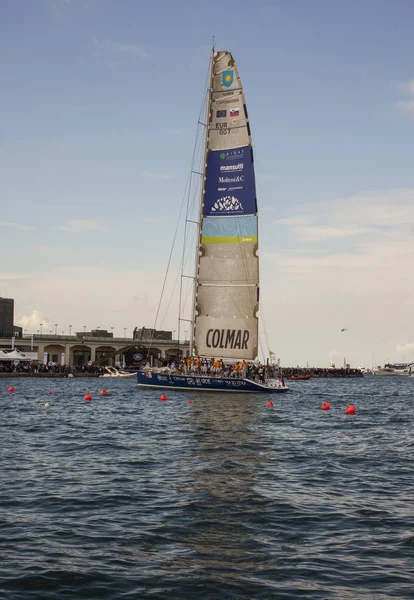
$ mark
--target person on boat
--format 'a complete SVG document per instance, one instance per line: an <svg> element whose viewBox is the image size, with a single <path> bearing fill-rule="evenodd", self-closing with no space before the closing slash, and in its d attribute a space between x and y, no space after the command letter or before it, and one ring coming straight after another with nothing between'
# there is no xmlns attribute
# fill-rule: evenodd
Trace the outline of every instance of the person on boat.
<svg viewBox="0 0 414 600"><path fill-rule="evenodd" d="M258 371L259 379L260 383L265 383L265 370L263 366L264 365L260 365Z"/></svg>
<svg viewBox="0 0 414 600"><path fill-rule="evenodd" d="M200 374L201 362L200 356L195 359L195 369L197 374Z"/></svg>
<svg viewBox="0 0 414 600"><path fill-rule="evenodd" d="M244 359L241 364L241 375L244 380L247 377L248 367L247 363Z"/></svg>
<svg viewBox="0 0 414 600"><path fill-rule="evenodd" d="M213 365L213 373L216 377L217 376L220 374L221 367L221 364L219 360L215 360L214 358Z"/></svg>
<svg viewBox="0 0 414 600"><path fill-rule="evenodd" d="M232 377L234 377L236 378L240 376L240 363L238 362L234 365L232 373Z"/></svg>

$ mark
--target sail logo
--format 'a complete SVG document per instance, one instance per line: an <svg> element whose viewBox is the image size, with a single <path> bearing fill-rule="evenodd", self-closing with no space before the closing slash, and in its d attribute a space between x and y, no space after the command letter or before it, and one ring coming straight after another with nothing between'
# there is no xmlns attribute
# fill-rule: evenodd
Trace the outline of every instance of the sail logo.
<svg viewBox="0 0 414 600"><path fill-rule="evenodd" d="M230 117L238 117L239 115L239 108L234 108L230 110Z"/></svg>
<svg viewBox="0 0 414 600"><path fill-rule="evenodd" d="M211 212L243 212L244 208L240 201L234 196L224 196L216 201L211 208Z"/></svg>
<svg viewBox="0 0 414 600"><path fill-rule="evenodd" d="M206 336L206 346L209 348L231 349L247 350L247 344L250 337L250 332L247 330L213 329L209 329Z"/></svg>
<svg viewBox="0 0 414 600"><path fill-rule="evenodd" d="M222 72L222 83L225 87L229 87L233 84L234 78L234 71L232 70L227 70Z"/></svg>
<svg viewBox="0 0 414 600"><path fill-rule="evenodd" d="M244 163L239 163L235 165L220 165L220 172L231 171L239 171L243 170L244 166Z"/></svg>
<svg viewBox="0 0 414 600"><path fill-rule="evenodd" d="M244 154L243 150L231 150L229 151L225 151L220 153L220 159L223 160L234 160L243 159L243 154Z"/></svg>
<svg viewBox="0 0 414 600"><path fill-rule="evenodd" d="M218 179L218 183L222 184L227 183L241 183L244 181L244 177L242 174L241 176L229 177L219 177Z"/></svg>
<svg viewBox="0 0 414 600"><path fill-rule="evenodd" d="M227 112L226 110L217 110L216 113L216 118L226 118Z"/></svg>

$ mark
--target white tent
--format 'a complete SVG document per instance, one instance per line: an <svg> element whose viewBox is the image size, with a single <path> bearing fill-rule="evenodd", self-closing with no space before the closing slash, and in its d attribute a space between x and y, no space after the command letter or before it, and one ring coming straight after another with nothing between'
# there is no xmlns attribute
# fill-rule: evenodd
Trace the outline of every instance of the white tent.
<svg viewBox="0 0 414 600"><path fill-rule="evenodd" d="M12 351L5 353L4 351L0 350L0 361L31 361L32 359L16 349Z"/></svg>

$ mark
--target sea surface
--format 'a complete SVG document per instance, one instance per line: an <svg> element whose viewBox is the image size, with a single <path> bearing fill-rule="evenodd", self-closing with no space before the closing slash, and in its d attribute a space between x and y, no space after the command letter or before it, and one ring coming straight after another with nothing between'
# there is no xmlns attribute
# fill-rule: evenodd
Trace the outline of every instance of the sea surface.
<svg viewBox="0 0 414 600"><path fill-rule="evenodd" d="M159 400L160 392L136 389L135 380L69 379L0 379L0 598L13 600L114 599L308 599L373 600L414 598L414 377L365 377L361 379L290 381L291 392L275 396L170 392L166 403ZM356 405L356 416L345 415L346 405ZM320 410L323 401L331 403L331 411ZM105 386L109 394L102 398L98 392ZM94 396L91 402L83 400L88 391ZM265 406L270 398L275 406Z"/></svg>

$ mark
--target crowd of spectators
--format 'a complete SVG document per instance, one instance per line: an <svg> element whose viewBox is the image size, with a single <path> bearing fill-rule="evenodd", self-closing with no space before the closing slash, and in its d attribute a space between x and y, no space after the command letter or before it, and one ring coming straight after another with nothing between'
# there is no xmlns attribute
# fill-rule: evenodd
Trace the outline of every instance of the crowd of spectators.
<svg viewBox="0 0 414 600"><path fill-rule="evenodd" d="M31 362L31 363L20 361L16 364L9 362L0 362L0 373L15 374L38 375L38 374L49 375L55 375L66 376L70 374L100 375L106 371L103 366L94 366L80 365L70 366L66 365L62 366L51 363L45 365L39 362Z"/></svg>
<svg viewBox="0 0 414 600"><path fill-rule="evenodd" d="M363 373L360 369L342 368L299 368L301 367L292 368L282 368L282 370L284 377L288 378L293 375L302 375L309 374L316 378L328 378L359 377L363 377Z"/></svg>

